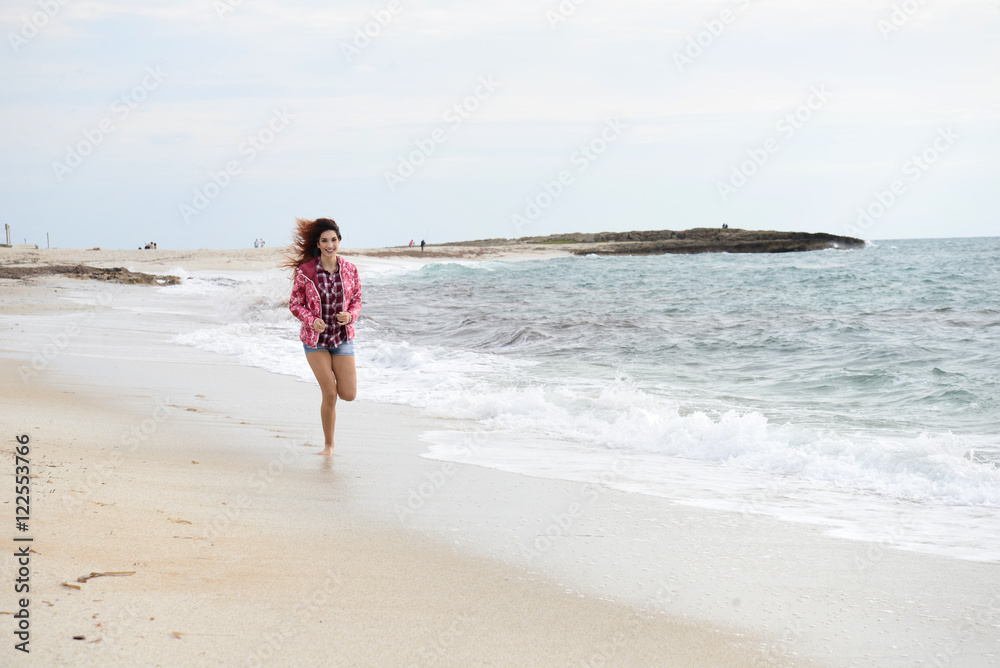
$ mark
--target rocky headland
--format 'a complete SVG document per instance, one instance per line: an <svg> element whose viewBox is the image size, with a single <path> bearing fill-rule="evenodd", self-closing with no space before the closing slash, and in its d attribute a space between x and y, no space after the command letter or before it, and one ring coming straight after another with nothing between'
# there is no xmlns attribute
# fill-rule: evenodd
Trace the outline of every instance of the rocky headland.
<svg viewBox="0 0 1000 668"><path fill-rule="evenodd" d="M861 239L822 233L814 233L708 228L695 228L681 231L670 230L561 234L513 239L491 239L440 244L434 246L463 246L520 248L531 247L553 247L579 255L591 254L610 255L687 254L714 252L743 253L778 253L833 249L862 249L867 243Z"/></svg>

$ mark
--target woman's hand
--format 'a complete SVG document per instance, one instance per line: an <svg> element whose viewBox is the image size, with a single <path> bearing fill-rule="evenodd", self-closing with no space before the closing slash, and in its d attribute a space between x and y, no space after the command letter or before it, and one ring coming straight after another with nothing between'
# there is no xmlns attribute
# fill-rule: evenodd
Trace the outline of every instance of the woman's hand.
<svg viewBox="0 0 1000 668"><path fill-rule="evenodd" d="M322 319L316 318L312 325L313 329L318 333L321 333L325 331L326 327L325 323Z"/></svg>
<svg viewBox="0 0 1000 668"><path fill-rule="evenodd" d="M338 324L343 325L348 325L351 321L351 315L348 311L343 311L338 313L336 317Z"/></svg>

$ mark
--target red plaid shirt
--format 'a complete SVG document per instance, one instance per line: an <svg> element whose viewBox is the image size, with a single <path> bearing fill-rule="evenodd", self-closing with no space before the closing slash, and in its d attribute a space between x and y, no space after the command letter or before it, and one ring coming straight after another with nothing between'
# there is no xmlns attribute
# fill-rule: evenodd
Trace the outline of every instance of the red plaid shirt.
<svg viewBox="0 0 1000 668"><path fill-rule="evenodd" d="M321 260L316 258L316 267L317 286L320 297L322 309L322 318L327 328L320 334L316 348L334 348L339 346L347 340L347 333L346 326L342 326L337 323L336 314L345 310L344 303L344 288L339 269L333 274L329 273L323 266Z"/></svg>

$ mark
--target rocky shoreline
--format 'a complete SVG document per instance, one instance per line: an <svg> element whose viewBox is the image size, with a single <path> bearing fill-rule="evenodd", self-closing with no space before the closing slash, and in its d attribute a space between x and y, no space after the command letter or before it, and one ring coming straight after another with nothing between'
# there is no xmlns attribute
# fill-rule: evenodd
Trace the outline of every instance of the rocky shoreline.
<svg viewBox="0 0 1000 668"><path fill-rule="evenodd" d="M46 264L29 266L0 266L0 278L11 279L23 279L37 276L54 275L65 275L73 278L101 280L125 284L171 285L179 284L180 280L177 276L169 275L159 275L140 272L134 272L121 267L101 268L82 265L70 265Z"/></svg>

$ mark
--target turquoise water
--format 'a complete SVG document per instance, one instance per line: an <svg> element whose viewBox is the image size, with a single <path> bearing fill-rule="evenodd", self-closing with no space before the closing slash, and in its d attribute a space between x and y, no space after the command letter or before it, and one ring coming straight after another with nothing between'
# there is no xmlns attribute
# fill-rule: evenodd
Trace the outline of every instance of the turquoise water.
<svg viewBox="0 0 1000 668"><path fill-rule="evenodd" d="M981 437L993 462L1000 436L1000 238L881 242L864 250L760 255L715 254L630 257L582 257L536 262L480 265L434 264L412 273L366 284L365 315L384 337L420 346L490 353L535 362L531 368L502 382L514 387L536 385L588 387L626 377L640 390L679 402L685 410L756 410L770 419L845 431L883 431L905 436L946 432Z"/></svg>

